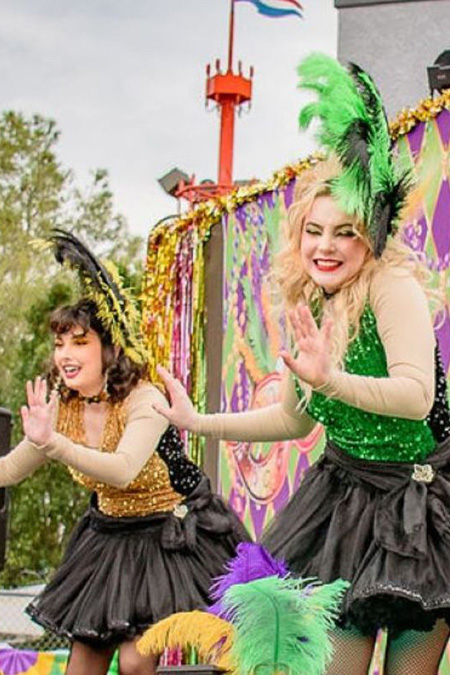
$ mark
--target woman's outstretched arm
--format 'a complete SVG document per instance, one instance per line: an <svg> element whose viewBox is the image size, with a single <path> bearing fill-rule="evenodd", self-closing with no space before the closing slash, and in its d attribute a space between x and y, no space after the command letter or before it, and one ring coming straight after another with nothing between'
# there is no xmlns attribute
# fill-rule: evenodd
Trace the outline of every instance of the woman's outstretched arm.
<svg viewBox="0 0 450 675"><path fill-rule="evenodd" d="M316 423L305 413L299 412L299 401L291 375L286 371L283 381L281 402L265 407L244 412L232 413L199 414L194 408L182 384L163 368L158 368L159 373L164 382L170 397L171 408L155 406L157 410L171 422L177 426L202 435L233 441L277 441L304 437L311 431Z"/></svg>

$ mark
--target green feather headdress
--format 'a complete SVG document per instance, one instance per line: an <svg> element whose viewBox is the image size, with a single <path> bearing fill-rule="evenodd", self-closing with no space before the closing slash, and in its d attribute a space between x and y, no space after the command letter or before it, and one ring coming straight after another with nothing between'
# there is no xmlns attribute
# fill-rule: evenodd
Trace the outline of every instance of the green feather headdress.
<svg viewBox="0 0 450 675"><path fill-rule="evenodd" d="M398 169L394 161L388 123L380 94L369 74L353 63L347 69L334 59L322 54L313 54L302 61L298 68L300 88L310 90L317 94L317 100L304 106L299 115L300 128L307 128L315 117L320 123L316 138L326 151L337 156L343 168L342 174L331 181L331 189L343 211L358 218L364 223L376 257L380 256L385 247L387 235L393 232L401 210L405 204L410 185L409 173Z"/></svg>
<svg viewBox="0 0 450 675"><path fill-rule="evenodd" d="M112 262L103 260L99 261L85 245L73 234L56 228L47 239L33 242L42 248L52 248L56 259L61 264L68 263L70 267L78 272L83 297L95 304L98 318L109 335L114 345L121 347L130 360L141 365L147 362L147 354L141 340L139 330L140 320L133 296L124 286L118 270Z"/></svg>

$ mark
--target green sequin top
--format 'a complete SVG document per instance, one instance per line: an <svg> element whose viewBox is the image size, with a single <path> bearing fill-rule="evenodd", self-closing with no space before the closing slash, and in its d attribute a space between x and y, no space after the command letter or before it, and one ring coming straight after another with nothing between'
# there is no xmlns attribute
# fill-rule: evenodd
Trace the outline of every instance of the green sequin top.
<svg viewBox="0 0 450 675"><path fill-rule="evenodd" d="M327 438L351 455L365 460L421 462L434 449L436 442L426 420L413 420L370 413L335 399L329 398L314 391L306 410L311 416L325 426ZM368 305L362 315L359 335L350 343L345 360L344 368L345 372L358 375L381 377L389 377L385 351L377 331L376 318ZM301 397L300 385L296 383L297 391Z"/></svg>

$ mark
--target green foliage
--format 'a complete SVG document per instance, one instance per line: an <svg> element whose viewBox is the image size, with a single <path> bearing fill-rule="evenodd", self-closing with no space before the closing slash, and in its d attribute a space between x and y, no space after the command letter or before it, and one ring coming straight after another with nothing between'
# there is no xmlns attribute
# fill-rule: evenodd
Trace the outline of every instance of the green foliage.
<svg viewBox="0 0 450 675"><path fill-rule="evenodd" d="M44 579L58 563L71 531L86 505L88 498L85 490L73 482L65 467L55 462L50 462L26 480L9 490L10 524L7 563L0 577L1 583L7 586ZM62 280L55 282L46 295L31 306L26 315L27 329L17 346L17 357L11 370L13 386L10 393L10 409L14 411L13 442L17 443L21 439L20 407L24 401L25 382L40 373L45 372L51 356L51 340L48 329L48 318L52 310L60 305L72 302L75 294L72 285Z"/></svg>
<svg viewBox="0 0 450 675"><path fill-rule="evenodd" d="M36 301L28 310L25 315L25 329L16 346L16 357L10 368L10 374L14 385L10 390L8 398L9 407L13 415L13 439L15 445L22 437L19 410L25 399L24 395L26 382L41 374L45 373L49 365L51 354L51 338L49 332L48 320L51 313L58 306L70 303L75 300L74 288L67 281L57 280L44 296Z"/></svg>
<svg viewBox="0 0 450 675"><path fill-rule="evenodd" d="M142 270L140 258L142 239L130 235L124 217L114 211L113 197L105 169L94 172L91 183L82 187L75 184L73 173L62 166L57 156L58 131L54 122L37 115L29 118L14 112L5 112L0 117L0 323L0 406L8 408L13 412L13 444L21 438L20 407L25 401L25 383L47 369L51 352L51 343L48 331L48 316L55 307L73 301L78 293L73 274L61 270L49 254L39 252L30 244L34 239L46 236L53 227L63 227L79 235L96 253L113 259L134 287L138 289ZM10 526L6 566L0 577L0 582L13 585L46 577L58 563L70 532L87 502L87 492L72 482L65 468L52 461L19 485L9 489L10 507Z"/></svg>

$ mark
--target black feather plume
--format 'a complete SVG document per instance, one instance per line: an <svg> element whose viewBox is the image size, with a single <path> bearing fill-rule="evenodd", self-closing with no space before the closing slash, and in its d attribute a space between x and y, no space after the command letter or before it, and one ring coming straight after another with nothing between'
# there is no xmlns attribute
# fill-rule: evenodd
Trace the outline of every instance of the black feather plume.
<svg viewBox="0 0 450 675"><path fill-rule="evenodd" d="M113 343L123 348L125 353L134 361L138 363L144 363L147 359L147 355L140 338L139 326L140 322L133 298L123 286L118 272L112 263L98 260L94 254L76 236L69 232L55 228L46 240L52 246L56 260L61 264L66 263L79 274L83 296L93 301L97 308L97 316L111 337Z"/></svg>

